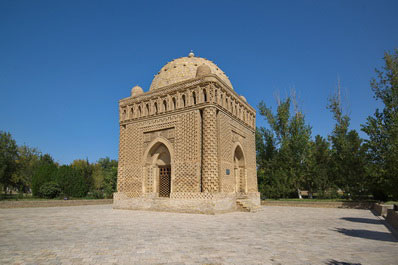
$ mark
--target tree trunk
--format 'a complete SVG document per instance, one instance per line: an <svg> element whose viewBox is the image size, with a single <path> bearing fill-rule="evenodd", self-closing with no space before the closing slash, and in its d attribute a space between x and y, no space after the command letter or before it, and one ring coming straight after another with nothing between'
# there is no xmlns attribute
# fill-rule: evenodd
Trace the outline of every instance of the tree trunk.
<svg viewBox="0 0 398 265"><path fill-rule="evenodd" d="M302 198L301 192L299 188L297 188L298 195L299 199L303 199Z"/></svg>

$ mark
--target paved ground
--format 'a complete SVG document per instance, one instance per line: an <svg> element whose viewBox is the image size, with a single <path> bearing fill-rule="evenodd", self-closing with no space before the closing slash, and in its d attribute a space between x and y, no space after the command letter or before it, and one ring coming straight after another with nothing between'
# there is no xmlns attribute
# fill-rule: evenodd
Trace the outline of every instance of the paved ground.
<svg viewBox="0 0 398 265"><path fill-rule="evenodd" d="M367 210L317 208L273 207L263 207L261 211L256 213L243 213L239 212L212 216L206 215L167 213L121 210L113 210L110 205L64 207L0 209L0 264L385 264L398 264L398 242L380 220Z"/></svg>

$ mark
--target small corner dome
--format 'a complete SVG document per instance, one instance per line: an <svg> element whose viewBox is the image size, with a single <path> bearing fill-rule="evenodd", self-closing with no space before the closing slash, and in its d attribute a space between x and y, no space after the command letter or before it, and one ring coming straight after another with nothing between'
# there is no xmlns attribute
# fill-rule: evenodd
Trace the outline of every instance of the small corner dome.
<svg viewBox="0 0 398 265"><path fill-rule="evenodd" d="M210 74L211 74L211 69L208 65L204 64L200 65L197 69L196 73L196 77L204 76Z"/></svg>
<svg viewBox="0 0 398 265"><path fill-rule="evenodd" d="M240 97L243 101L247 102L246 98L242 95Z"/></svg>
<svg viewBox="0 0 398 265"><path fill-rule="evenodd" d="M138 86L133 87L131 90L131 96L134 97L140 95L144 93L142 88L141 87L137 85Z"/></svg>

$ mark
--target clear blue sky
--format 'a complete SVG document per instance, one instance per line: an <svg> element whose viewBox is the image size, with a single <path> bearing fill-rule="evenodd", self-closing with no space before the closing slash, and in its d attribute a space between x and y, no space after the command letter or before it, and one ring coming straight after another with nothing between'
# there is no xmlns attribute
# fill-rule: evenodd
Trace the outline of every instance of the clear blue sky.
<svg viewBox="0 0 398 265"><path fill-rule="evenodd" d="M129 96L131 87L138 84L147 91L155 73L170 60L187 55L191 49L199 56L215 61L230 78L235 90L246 97L252 106L257 106L261 99L275 109L275 90L283 97L294 86L308 122L312 125L313 135L320 134L327 137L334 125L330 112L326 109L327 99L335 87L337 78L340 77L351 117L351 128L359 130L360 126L379 104L373 98L368 82L374 75L374 68L381 66L384 51L398 47L398 1L152 1L28 1L0 0L0 130L9 131L19 144L27 144L53 156L59 163L69 163L76 158L88 158L91 162L106 156L117 159L118 145L118 100ZM266 125L262 117L257 115L257 126Z"/></svg>

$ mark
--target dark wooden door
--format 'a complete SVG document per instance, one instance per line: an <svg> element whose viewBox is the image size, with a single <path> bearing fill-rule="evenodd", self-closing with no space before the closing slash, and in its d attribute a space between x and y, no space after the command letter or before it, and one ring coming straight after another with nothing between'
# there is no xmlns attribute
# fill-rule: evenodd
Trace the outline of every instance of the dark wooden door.
<svg viewBox="0 0 398 265"><path fill-rule="evenodd" d="M160 167L159 168L159 197L170 197L171 179L171 167L169 166L162 166Z"/></svg>

